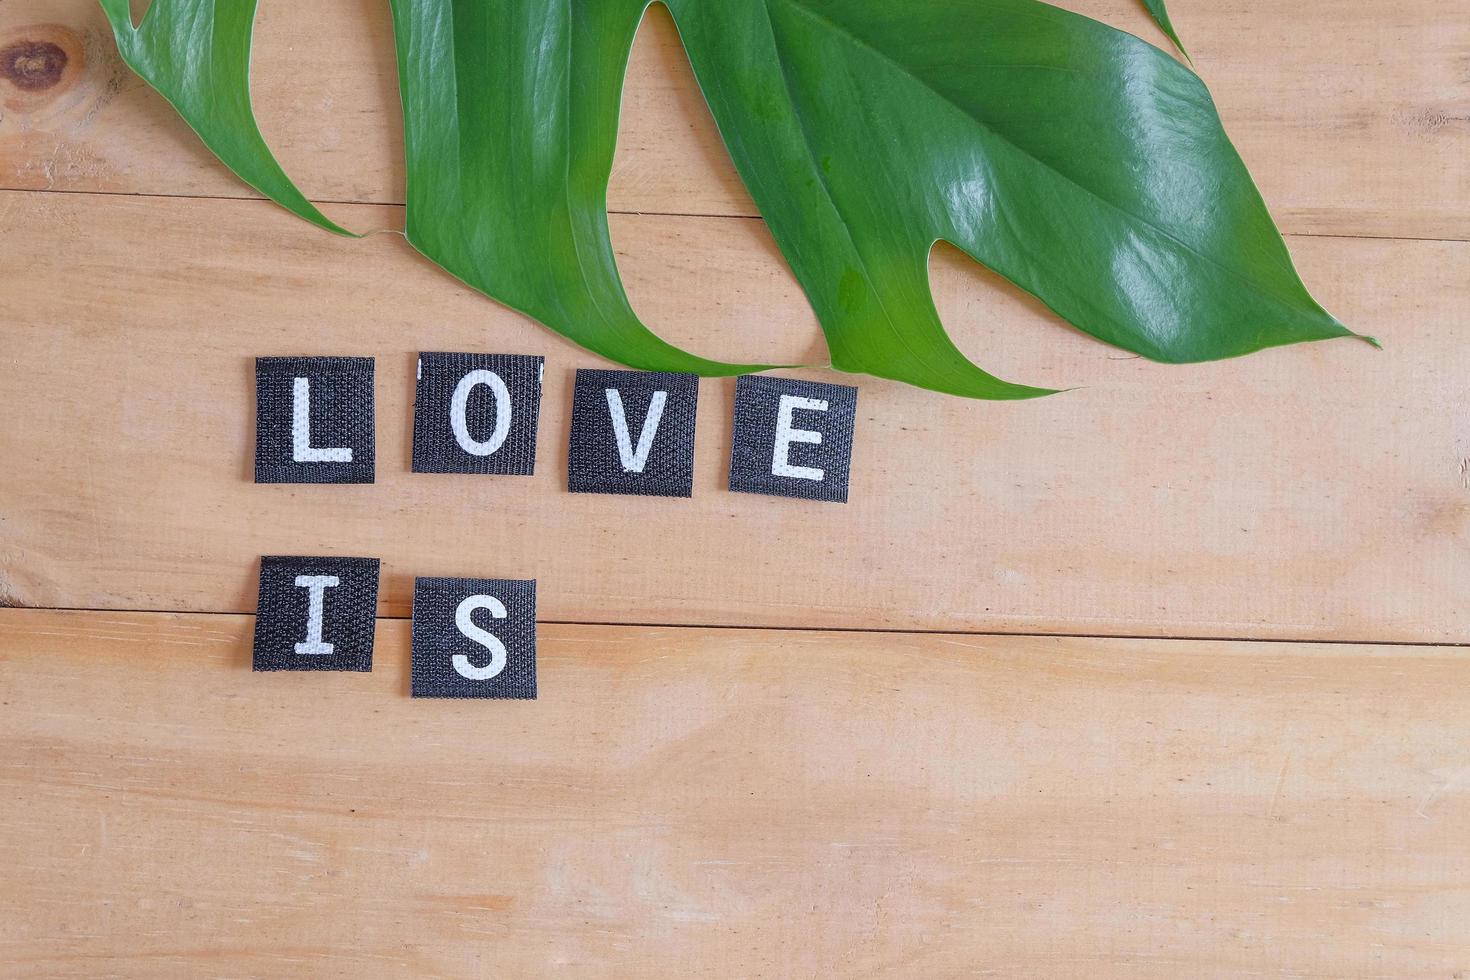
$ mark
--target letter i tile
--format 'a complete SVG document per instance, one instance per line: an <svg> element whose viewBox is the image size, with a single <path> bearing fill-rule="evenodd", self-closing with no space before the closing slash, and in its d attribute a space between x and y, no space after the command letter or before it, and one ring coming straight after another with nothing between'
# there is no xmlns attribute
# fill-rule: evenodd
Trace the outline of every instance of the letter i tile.
<svg viewBox="0 0 1470 980"><path fill-rule="evenodd" d="M370 671L372 663L380 564L377 558L266 556L261 559L259 594L253 646L253 669L257 671L300 670Z"/></svg>

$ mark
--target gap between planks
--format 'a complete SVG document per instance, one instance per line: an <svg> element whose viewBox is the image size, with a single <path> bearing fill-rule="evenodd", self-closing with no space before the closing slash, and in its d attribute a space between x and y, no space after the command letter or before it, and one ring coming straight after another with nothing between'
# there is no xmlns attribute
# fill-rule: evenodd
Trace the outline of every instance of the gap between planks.
<svg viewBox="0 0 1470 980"><path fill-rule="evenodd" d="M1142 641L1198 643L1238 643L1286 645L1361 646L1414 649L1470 649L1470 642L1385 640L1338 638L1333 639L1171 634L1061 632L1048 631L935 629L892 627L849 627L687 622L608 621L579 619L537 619L537 626L568 626L637 629L665 629L791 633L828 633L886 635ZM219 610L60 606L0 606L0 617L9 611L92 614L245 617L255 617L255 612ZM374 618L380 622L410 622L412 616L379 615Z"/></svg>
<svg viewBox="0 0 1470 980"><path fill-rule="evenodd" d="M84 190L72 188L0 188L2 194L47 194L110 198L158 199L166 201L245 202L265 204L280 209L280 205L264 197L247 195L173 194L137 191ZM1282 231L1277 227L1283 238L1309 238L1385 241L1459 243L1470 242L1470 238L1396 235L1364 233ZM746 214L644 210L629 210L610 208L606 213L611 216L658 217L719 220L764 221L763 216ZM362 207L403 210L406 204L399 202L323 198L310 200L316 206ZM361 236L385 233L404 233L402 228L384 228L359 232Z"/></svg>

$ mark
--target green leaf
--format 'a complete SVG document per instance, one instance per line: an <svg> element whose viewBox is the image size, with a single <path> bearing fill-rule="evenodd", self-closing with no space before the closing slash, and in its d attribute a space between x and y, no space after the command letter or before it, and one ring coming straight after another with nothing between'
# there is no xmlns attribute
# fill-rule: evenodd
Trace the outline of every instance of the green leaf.
<svg viewBox="0 0 1470 980"><path fill-rule="evenodd" d="M1189 55L1179 38L1171 22L1164 0L1143 0L1143 3L1155 21L1183 55L1188 59Z"/></svg>
<svg viewBox="0 0 1470 980"><path fill-rule="evenodd" d="M670 4L706 97L741 173L824 322L836 365L982 398L1004 393L973 378L946 352L926 281L925 259L934 240L945 239L1035 295L1072 323L1101 339L1160 361L1189 362L1232 356L1279 344L1351 335L1309 296L1254 185L1221 126L1208 92L1194 73L1150 44L1086 18L1031 0L925 0L900 4L847 0L673 0Z"/></svg>
<svg viewBox="0 0 1470 980"><path fill-rule="evenodd" d="M1094 336L1159 361L1184 362L1234 356L1274 345L1352 335L1311 298L1198 76L1151 45L1086 18L1030 0L666 0L732 158L820 319L836 366L975 398L1024 398L1047 392L998 380L972 364L947 338L931 299L927 265L935 241L948 240ZM599 353L635 367L725 373L750 369L697 359L658 340L636 319L623 292L607 230L606 196L627 56L648 0L393 0L408 166L407 236L422 252L465 281ZM198 32L180 31L180 44L203 44ZM209 0L175 0L204 9Z"/></svg>
<svg viewBox="0 0 1470 980"><path fill-rule="evenodd" d="M634 27L619 15L632 7L596 0L462 0L392 0L404 118L407 170L406 235L416 248L464 282L533 317L582 346L633 368L721 375L748 373L764 366L727 364L696 357L664 342L642 324L630 306L619 277L607 223L606 188L615 146L620 89Z"/></svg>
<svg viewBox="0 0 1470 980"><path fill-rule="evenodd" d="M300 216L337 234L352 235L328 219L303 196L278 165L259 131L250 103L249 84L250 46L257 0L153 0L139 28L133 28L128 0L101 0L101 5L110 22L120 54L129 67L165 97L208 146L237 175L256 190Z"/></svg>

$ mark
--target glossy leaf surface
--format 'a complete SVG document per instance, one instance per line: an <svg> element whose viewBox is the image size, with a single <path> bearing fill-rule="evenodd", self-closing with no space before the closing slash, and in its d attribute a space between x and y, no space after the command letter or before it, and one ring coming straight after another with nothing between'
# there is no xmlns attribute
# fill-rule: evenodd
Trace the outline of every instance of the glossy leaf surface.
<svg viewBox="0 0 1470 980"><path fill-rule="evenodd" d="M924 263L933 240L949 240L1096 337L1160 361L1183 362L1227 357L1278 344L1346 335L1348 331L1312 300L1292 267L1287 251L1197 75L1150 44L1086 18L1031 0L934 0L897 4L850 0L672 0L671 4L701 84L745 180L822 317L837 365L963 394L1004 394L967 375L954 358L937 358L942 332L929 299Z"/></svg>
<svg viewBox="0 0 1470 980"><path fill-rule="evenodd" d="M538 320L582 346L633 368L714 375L747 373L762 366L725 364L696 357L665 343L640 322L630 306L618 274L607 223L606 187L615 145L621 82L636 20L619 34L619 4L602 0L496 0L392 0L404 117L407 166L407 238L416 248L463 281Z"/></svg>
<svg viewBox="0 0 1470 980"><path fill-rule="evenodd" d="M948 240L1098 338L1159 361L1186 362L1233 356L1276 345L1351 335L1309 296L1199 77L1154 46L1091 20L1033 0L666 0L731 157L822 322L835 366L976 398L1023 398L1046 392L998 380L974 365L949 341L932 302L926 265L935 241ZM620 283L607 228L606 200L624 72L647 0L392 0L406 132L409 240L456 276L593 350L634 367L722 374L750 369L697 359L658 340L635 317ZM199 30L175 31L180 44L203 45ZM155 0L203 9L207 0ZM196 69L190 83L215 84Z"/></svg>
<svg viewBox="0 0 1470 980"><path fill-rule="evenodd" d="M126 64L170 102L206 145L248 185L300 216L338 234L352 234L325 217L290 181L271 153L258 128L250 103L249 64L256 0L153 0L138 28L132 24L129 0L100 0Z"/></svg>

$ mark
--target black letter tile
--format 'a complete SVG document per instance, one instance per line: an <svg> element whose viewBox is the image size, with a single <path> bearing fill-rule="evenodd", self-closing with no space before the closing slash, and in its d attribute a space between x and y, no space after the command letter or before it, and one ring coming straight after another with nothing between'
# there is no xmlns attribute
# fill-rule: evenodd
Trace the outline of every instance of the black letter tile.
<svg viewBox="0 0 1470 980"><path fill-rule="evenodd" d="M691 497L698 380L693 374L578 369L575 382L569 452L569 488L570 492L629 494L680 497ZM657 425L649 419L653 411Z"/></svg>
<svg viewBox="0 0 1470 980"><path fill-rule="evenodd" d="M253 667L254 671L299 670L371 671L379 576L379 560L374 558L265 556L261 560L259 595L254 638Z"/></svg>
<svg viewBox="0 0 1470 980"><path fill-rule="evenodd" d="M372 358L323 357L263 357L257 359L257 426L255 482L260 483L374 483L374 362Z"/></svg>
<svg viewBox="0 0 1470 980"><path fill-rule="evenodd" d="M846 386L747 374L737 380L729 488L733 491L785 496L824 501L847 502L849 473L855 422L857 388Z"/></svg>
<svg viewBox="0 0 1470 980"><path fill-rule="evenodd" d="M534 470L543 358L536 356L427 352L419 356L413 442L413 471L420 473L454 473L531 475ZM508 410L502 418L500 407L503 403Z"/></svg>
<svg viewBox="0 0 1470 980"><path fill-rule="evenodd" d="M454 578L418 578L415 582L412 629L411 692L415 698L469 698L532 699L536 698L536 601L534 580L481 580Z"/></svg>

